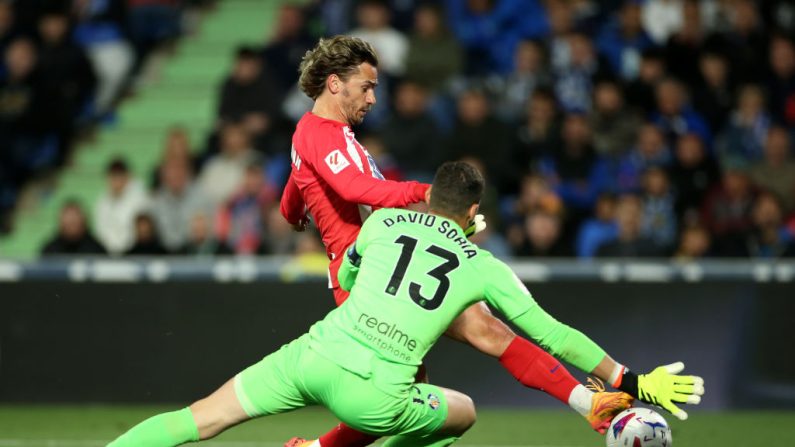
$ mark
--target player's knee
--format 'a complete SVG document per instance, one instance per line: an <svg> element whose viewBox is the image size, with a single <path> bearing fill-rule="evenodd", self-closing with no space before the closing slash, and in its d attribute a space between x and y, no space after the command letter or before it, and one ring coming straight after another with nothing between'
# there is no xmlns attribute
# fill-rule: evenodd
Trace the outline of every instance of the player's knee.
<svg viewBox="0 0 795 447"><path fill-rule="evenodd" d="M470 429L475 423L477 419L477 415L476 408L473 401L471 397L467 395L463 395L464 400L465 400L463 420L464 427L463 430L466 431Z"/></svg>
<svg viewBox="0 0 795 447"><path fill-rule="evenodd" d="M446 431L456 435L460 435L464 433L475 424L477 417L475 406L473 400L468 395L452 390L445 390L448 403L448 420L446 424Z"/></svg>

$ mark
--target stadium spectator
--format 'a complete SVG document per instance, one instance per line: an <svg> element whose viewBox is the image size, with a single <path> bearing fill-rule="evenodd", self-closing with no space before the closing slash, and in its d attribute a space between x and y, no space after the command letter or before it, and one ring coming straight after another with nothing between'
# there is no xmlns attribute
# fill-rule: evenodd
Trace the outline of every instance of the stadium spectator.
<svg viewBox="0 0 795 447"><path fill-rule="evenodd" d="M530 38L542 36L549 28L544 8L539 0L505 0L494 2L487 0L444 0L449 23L457 39L465 49L465 63L464 74L471 76L482 76L494 73L506 73L511 70L513 63L513 51L519 34Z"/></svg>
<svg viewBox="0 0 795 447"><path fill-rule="evenodd" d="M662 167L657 166L648 168L643 175L641 233L654 241L656 245L663 249L673 248L677 234L677 220L675 212L675 199L671 191L668 175Z"/></svg>
<svg viewBox="0 0 795 447"><path fill-rule="evenodd" d="M792 39L779 35L772 37L769 48L769 62L771 69L771 74L767 82L770 100L770 109L775 120L779 122L784 122L790 125L795 125L795 44Z"/></svg>
<svg viewBox="0 0 795 447"><path fill-rule="evenodd" d="M584 113L590 110L593 86L596 81L609 75L594 49L589 36L583 33L571 33L567 38L571 55L569 61L565 66L557 68L554 73L554 89L561 107L565 112L573 112Z"/></svg>
<svg viewBox="0 0 795 447"><path fill-rule="evenodd" d="M187 167L191 173L196 172L198 164L193 157L191 146L190 137L186 129L178 125L174 125L168 129L165 136L159 165L152 171L152 180L151 184L154 189L160 188L161 171L166 164L173 163L182 163Z"/></svg>
<svg viewBox="0 0 795 447"><path fill-rule="evenodd" d="M772 28L782 30L782 32L792 34L795 30L795 4L787 1L764 1L760 6L762 14L766 22L772 26Z"/></svg>
<svg viewBox="0 0 795 447"><path fill-rule="evenodd" d="M663 255L663 251L654 242L651 238L645 237L641 233L642 211L642 203L638 196L631 194L626 194L619 197L616 208L616 218L618 229L617 237L613 240L603 243L597 250L596 257L609 257L618 258L639 257L637 258L659 256Z"/></svg>
<svg viewBox="0 0 795 447"><path fill-rule="evenodd" d="M711 241L709 233L703 226L696 224L686 225L681 232L678 247L674 254L674 258L678 261L694 261L701 260L711 255Z"/></svg>
<svg viewBox="0 0 795 447"><path fill-rule="evenodd" d="M191 218L200 212L207 212L207 206L197 187L193 184L191 166L178 158L164 163L159 169L160 187L154 194L152 200L152 214L157 226L157 231L161 237L164 247L170 252L174 253L180 251L188 240Z"/></svg>
<svg viewBox="0 0 795 447"><path fill-rule="evenodd" d="M47 145L46 136L43 127L47 120L44 104L45 94L36 71L36 50L31 41L25 38L17 38L8 45L3 56L7 73L5 77L0 79L0 217L15 205L17 191L26 178L38 169L47 167L53 163L56 157L51 145ZM10 222L0 222L0 227L9 228Z"/></svg>
<svg viewBox="0 0 795 447"><path fill-rule="evenodd" d="M534 174L528 174L523 176L519 184L518 195L512 205L512 209L508 210L507 218L514 220L517 218L523 222L525 216L530 214L538 210L554 213L563 213L563 203L559 196L555 193L551 186L542 176Z"/></svg>
<svg viewBox="0 0 795 447"><path fill-rule="evenodd" d="M677 143L674 162L671 168L671 182L676 195L676 210L678 218L687 221L694 219L693 215L699 213L704 199L710 188L719 181L720 173L717 165L714 160L707 155L701 138L694 134L689 134L680 137Z"/></svg>
<svg viewBox="0 0 795 447"><path fill-rule="evenodd" d="M315 41L309 34L307 30L305 14L300 6L287 3L280 7L278 19L276 20L274 34L262 51L262 55L268 68L278 83L276 90L277 95L285 92L298 81L298 71L294 68L299 66L302 56L314 45Z"/></svg>
<svg viewBox="0 0 795 447"><path fill-rule="evenodd" d="M613 70L621 79L630 80L637 78L640 68L640 63L642 52L653 46L654 42L644 29L641 17L641 6L639 2L632 0L624 0L620 10L603 26L596 39L596 45L599 52L606 58Z"/></svg>
<svg viewBox="0 0 795 447"><path fill-rule="evenodd" d="M570 34L576 30L576 26L573 6L569 1L553 0L554 1L544 2L548 30L545 29L543 34L549 51L551 69L554 71L562 70L569 66L571 62L571 47Z"/></svg>
<svg viewBox="0 0 795 447"><path fill-rule="evenodd" d="M125 6L123 0L75 0L72 9L75 21L74 39L86 52L92 64L98 80L95 103L96 115L103 116L109 111L122 90L133 67L135 56L134 51L124 35L123 25L126 21L124 12Z"/></svg>
<svg viewBox="0 0 795 447"><path fill-rule="evenodd" d="M94 218L94 227L98 238L108 252L115 255L119 255L130 249L134 243L135 233L135 217L149 207L149 199L141 182L131 177L127 163L120 159L116 159L110 162L106 170L107 188L95 205Z"/></svg>
<svg viewBox="0 0 795 447"><path fill-rule="evenodd" d="M629 192L638 191L641 187L641 179L643 174L648 168L657 166L666 167L670 165L672 161L671 151L660 130L655 125L647 124L642 126L637 135L637 141L633 148L619 159L613 178L613 189L622 192Z"/></svg>
<svg viewBox="0 0 795 447"><path fill-rule="evenodd" d="M787 129L780 127L773 127L768 132L765 146L764 159L751 166L750 175L755 184L773 193L781 202L786 213L795 211L795 162L792 158L791 145L791 137Z"/></svg>
<svg viewBox="0 0 795 447"><path fill-rule="evenodd" d="M684 0L647 0L643 3L642 10L642 19L644 28L658 45L662 45L666 43L671 36L681 28L684 21L684 13L683 8Z"/></svg>
<svg viewBox="0 0 795 447"><path fill-rule="evenodd" d="M681 26L669 38L662 42L666 62L670 75L690 85L696 84L700 80L698 63L682 63L682 61L697 61L708 40L708 31L704 25L699 2L691 0L682 1L681 12Z"/></svg>
<svg viewBox="0 0 795 447"><path fill-rule="evenodd" d="M375 49L379 58L379 69L385 74L391 76L402 76L405 72L407 55L409 46L407 36L390 26L390 12L383 0L364 0L358 3L356 14L359 27L350 32L351 36L360 38L371 44Z"/></svg>
<svg viewBox="0 0 795 447"><path fill-rule="evenodd" d="M270 254L277 255L286 255L293 254L296 250L298 235L304 233L296 233L288 222L284 218L277 207L271 207L266 214L268 231L263 234L264 238L264 243L268 248Z"/></svg>
<svg viewBox="0 0 795 447"><path fill-rule="evenodd" d="M250 255L260 253L268 253L269 249L263 243L268 211L276 203L277 193L264 176L262 165L258 163L253 163L246 167L243 181L239 190L219 208L216 218L215 232L219 240L223 240L237 254Z"/></svg>
<svg viewBox="0 0 795 447"><path fill-rule="evenodd" d="M713 188L705 199L702 208L702 220L714 238L716 255L721 256L742 256L745 252L745 239L752 226L751 212L756 193L747 175L747 167L739 162L733 162L726 166L720 183Z"/></svg>
<svg viewBox="0 0 795 447"><path fill-rule="evenodd" d="M588 219L580 226L576 241L576 255L581 258L592 258L595 254L599 246L606 242L616 239L618 235L618 227L616 223L616 197L610 193L603 193L599 197L594 208L595 210L594 217Z"/></svg>
<svg viewBox="0 0 795 447"><path fill-rule="evenodd" d="M674 144L677 138L688 133L694 133L700 136L703 141L711 141L711 132L706 122L700 114L694 110L688 102L687 93L683 85L679 81L669 78L659 83L656 89L657 108L652 117L652 121L661 128L669 144Z"/></svg>
<svg viewBox="0 0 795 447"><path fill-rule="evenodd" d="M199 177L198 182L201 193L205 196L211 206L216 206L226 201L239 187L243 179L245 170L256 158L255 153L251 147L248 135L241 124L230 123L223 126L220 136L220 153L209 159L203 168Z"/></svg>
<svg viewBox="0 0 795 447"><path fill-rule="evenodd" d="M784 257L795 257L795 245L790 234L783 228L783 213L780 203L774 195L767 193L763 193L756 198L752 210L752 218L753 226L746 239L746 255L753 258L772 259Z"/></svg>
<svg viewBox="0 0 795 447"><path fill-rule="evenodd" d="M631 148L637 137L638 130L641 125L641 120L639 116L625 106L623 94L620 87L616 82L605 80L599 82L594 89L593 107L589 119L593 134L593 142L594 148L598 154L607 157L617 158L625 154Z"/></svg>
<svg viewBox="0 0 795 447"><path fill-rule="evenodd" d="M94 237L88 229L85 214L80 204L73 200L69 200L61 207L57 234L44 245L41 251L41 256L60 255L74 255L81 254L90 255L94 254L99 255L107 253L102 246Z"/></svg>
<svg viewBox="0 0 795 447"><path fill-rule="evenodd" d="M731 76L727 60L722 54L715 52L705 52L698 58L699 66L700 80L694 83L693 102L694 108L703 115L711 130L720 131L726 124L732 107L734 103L734 82Z"/></svg>
<svg viewBox="0 0 795 447"><path fill-rule="evenodd" d="M563 238L562 223L559 215L547 212L537 211L527 216L524 223L525 237L525 241L515 254L519 256L542 257L564 257L572 255L571 251Z"/></svg>
<svg viewBox="0 0 795 447"><path fill-rule="evenodd" d="M484 175L488 176L490 182L502 192L505 185L500 174L510 168L508 129L492 115L489 103L484 93L475 89L464 92L459 98L457 105L457 121L451 136L446 141L443 159L447 160L460 159L466 156L470 156L481 160L485 165Z"/></svg>
<svg viewBox="0 0 795 447"><path fill-rule="evenodd" d="M762 78L763 72L760 68L764 66L764 54L769 42L764 29L764 25L761 21L755 0L736 0L729 2L723 2L723 6L729 9L727 15L730 22L730 27L721 37L727 44L734 74L740 82L757 82Z"/></svg>
<svg viewBox="0 0 795 447"><path fill-rule="evenodd" d="M541 159L538 166L539 172L547 181L561 198L569 211L569 216L575 222L579 222L592 208L598 196L608 185L609 181L607 164L595 153L592 145L591 132L585 115L572 114L567 116L564 122L562 133L562 147L555 153Z"/></svg>
<svg viewBox="0 0 795 447"><path fill-rule="evenodd" d="M137 56L139 60L143 60L154 49L159 45L166 43L178 37L182 31L182 0L127 0L129 34L135 46Z"/></svg>
<svg viewBox="0 0 795 447"><path fill-rule="evenodd" d="M547 66L545 50L540 42L531 40L523 40L516 47L514 61L514 69L505 76L494 76L489 79L497 93L496 104L497 115L504 121L515 123L519 121L527 108L529 100L536 88L551 86L552 79Z"/></svg>
<svg viewBox="0 0 795 447"><path fill-rule="evenodd" d="M562 126L559 112L554 94L547 89L536 89L528 101L524 122L516 130L512 143L512 156L515 170L514 174L517 179L531 170L538 159L551 155L560 149L561 143L561 130Z"/></svg>
<svg viewBox="0 0 795 447"><path fill-rule="evenodd" d="M220 90L218 117L220 126L229 123L241 123L257 150L267 153L274 153L282 149L274 144L274 135L278 122L281 94L275 89L276 85L263 70L261 57L256 49L249 47L240 47L237 52L234 65L231 73L223 83Z"/></svg>
<svg viewBox="0 0 795 447"><path fill-rule="evenodd" d="M52 128L58 136L61 147L61 157L66 154L73 135L75 124L80 117L86 118L93 97L96 79L93 69L83 49L71 42L69 16L64 12L55 11L46 13L39 19L38 26L39 51L38 68L46 100L45 106L49 113Z"/></svg>
<svg viewBox="0 0 795 447"><path fill-rule="evenodd" d="M15 27L15 17L13 3L9 1L2 1L0 4L0 53L4 52L8 44L16 37L17 33ZM0 68L0 72L2 72L2 68Z"/></svg>
<svg viewBox="0 0 795 447"><path fill-rule="evenodd" d="M134 243L125 253L125 255L141 256L164 255L168 253L166 249L161 242L154 219L148 212L142 212L135 216L134 223Z"/></svg>
<svg viewBox="0 0 795 447"><path fill-rule="evenodd" d="M406 61L406 77L418 83L432 92L437 92L443 90L453 78L459 75L463 64L463 57L461 48L458 42L453 38L445 27L442 14L438 7L430 4L423 4L417 8L414 19L414 29L409 39Z"/></svg>
<svg viewBox="0 0 795 447"><path fill-rule="evenodd" d="M771 123L771 118L765 110L765 104L764 93L757 85L745 85L738 94L737 108L733 113L729 124L716 139L716 148L722 162L732 159L738 159L746 163L755 163L763 158L765 143Z"/></svg>
<svg viewBox="0 0 795 447"><path fill-rule="evenodd" d="M190 223L190 231L187 243L181 253L184 255L196 257L210 257L218 255L229 255L233 254L232 250L222 241L216 239L213 235L210 219L203 213L192 216Z"/></svg>
<svg viewBox="0 0 795 447"><path fill-rule="evenodd" d="M655 91L657 84L662 81L666 73L666 67L662 55L656 50L651 49L644 52L641 58L638 76L635 80L625 83L625 97L628 103L631 107L639 109L644 115L651 115L656 106Z"/></svg>
<svg viewBox="0 0 795 447"><path fill-rule="evenodd" d="M395 159L411 179L425 179L432 178L436 168L442 159L439 149L440 138L439 131L427 111L427 104L428 98L427 91L417 83L410 81L404 81L397 86L394 103L394 111L387 120L380 133L388 151Z"/></svg>

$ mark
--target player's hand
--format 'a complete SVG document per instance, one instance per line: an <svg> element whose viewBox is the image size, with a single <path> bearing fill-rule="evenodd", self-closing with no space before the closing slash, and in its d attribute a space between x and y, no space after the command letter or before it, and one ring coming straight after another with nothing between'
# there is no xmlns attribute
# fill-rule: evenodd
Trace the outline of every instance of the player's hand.
<svg viewBox="0 0 795 447"><path fill-rule="evenodd" d="M293 230L297 232L302 232L306 230L309 224L310 220L309 216L305 215L306 216L301 217L297 223L293 224L292 225Z"/></svg>
<svg viewBox="0 0 795 447"><path fill-rule="evenodd" d="M487 226L484 215L478 213L470 224L464 231L467 238L469 238L482 231L486 229Z"/></svg>
<svg viewBox="0 0 795 447"><path fill-rule="evenodd" d="M660 406L681 420L686 420L688 415L685 411L680 409L675 403L699 404L704 393L704 382L701 377L693 376L678 375L686 367L682 361L658 367L650 373L639 375L637 379L638 398L642 401Z"/></svg>

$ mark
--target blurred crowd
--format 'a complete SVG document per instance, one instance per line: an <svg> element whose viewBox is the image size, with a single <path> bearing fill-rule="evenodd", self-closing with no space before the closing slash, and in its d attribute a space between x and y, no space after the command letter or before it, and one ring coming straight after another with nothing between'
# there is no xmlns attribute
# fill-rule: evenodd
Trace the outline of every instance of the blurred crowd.
<svg viewBox="0 0 795 447"><path fill-rule="evenodd" d="M481 207L490 226L478 243L501 257L672 257L686 260L713 257L775 258L795 255L795 163L792 152L795 98L795 4L788 1L713 0L446 0L324 0L281 7L274 32L262 45L239 47L231 74L218 88L217 124L205 141L193 142L176 126L164 138L163 160L151 179L133 179L121 158L107 167L108 191L94 207L93 238L78 203L64 206L59 232L44 252L100 252L136 254L290 253L321 250L316 235L293 233L278 213L279 192L289 173L289 147L293 125L313 104L296 88L298 62L322 35L351 34L372 42L380 57L378 102L356 133L388 178L430 181L436 166L443 160L465 159L482 169L490 186Z"/></svg>
<svg viewBox="0 0 795 447"><path fill-rule="evenodd" d="M49 173L61 166L68 157L76 136L98 124L114 120L113 109L148 55L154 49L179 37L183 31L183 14L187 8L200 6L203 1L163 0L0 0L0 234L9 227L8 214L15 205L19 191L26 181Z"/></svg>

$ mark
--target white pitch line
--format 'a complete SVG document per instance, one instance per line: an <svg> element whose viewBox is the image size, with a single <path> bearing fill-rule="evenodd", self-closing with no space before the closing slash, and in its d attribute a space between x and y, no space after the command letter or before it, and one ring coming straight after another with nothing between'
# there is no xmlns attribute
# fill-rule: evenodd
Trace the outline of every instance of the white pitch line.
<svg viewBox="0 0 795 447"><path fill-rule="evenodd" d="M105 447L108 441L96 440L77 440L55 439L0 439L0 447ZM233 441L205 441L200 444L209 447L281 447L285 444L278 442L255 442ZM465 444L455 444L459 447L587 447L585 446L563 445L548 445L526 444L521 445Z"/></svg>

